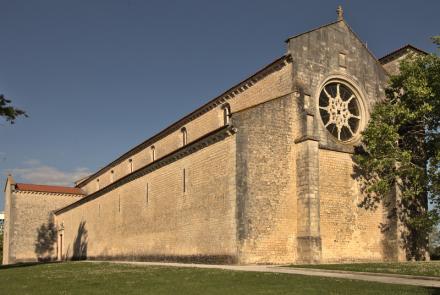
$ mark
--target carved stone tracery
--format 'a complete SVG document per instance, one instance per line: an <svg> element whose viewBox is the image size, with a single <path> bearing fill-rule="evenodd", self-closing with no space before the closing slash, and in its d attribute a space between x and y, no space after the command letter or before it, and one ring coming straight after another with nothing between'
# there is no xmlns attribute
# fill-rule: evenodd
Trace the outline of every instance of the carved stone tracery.
<svg viewBox="0 0 440 295"><path fill-rule="evenodd" d="M340 82L333 82L325 84L321 92L319 98L319 109L322 120L326 129L336 138L341 141L348 141L358 134L361 119L360 104L359 100L355 93L347 86Z"/></svg>

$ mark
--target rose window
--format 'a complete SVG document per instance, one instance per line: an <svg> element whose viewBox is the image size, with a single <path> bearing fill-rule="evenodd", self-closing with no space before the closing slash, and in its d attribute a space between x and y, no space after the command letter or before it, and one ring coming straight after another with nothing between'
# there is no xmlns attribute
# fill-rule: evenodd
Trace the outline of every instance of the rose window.
<svg viewBox="0 0 440 295"><path fill-rule="evenodd" d="M358 132L361 118L360 111L360 106L358 98L350 88L339 82L332 82L325 85L319 96L319 107L320 115L326 129L336 138L341 141L347 141L353 138Z"/></svg>

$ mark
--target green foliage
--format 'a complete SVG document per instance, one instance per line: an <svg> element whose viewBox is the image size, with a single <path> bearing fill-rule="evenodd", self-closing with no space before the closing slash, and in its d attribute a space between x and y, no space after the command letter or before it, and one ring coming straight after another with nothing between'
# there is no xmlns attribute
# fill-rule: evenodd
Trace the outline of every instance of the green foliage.
<svg viewBox="0 0 440 295"><path fill-rule="evenodd" d="M26 112L20 109L14 107L10 105L11 101L5 98L4 95L0 95L0 117L6 118L4 119L12 124L14 124L16 118L20 116L24 116L27 117L27 116Z"/></svg>
<svg viewBox="0 0 440 295"><path fill-rule="evenodd" d="M391 217L396 217L404 224L407 231L402 237L407 249L408 258L423 259L429 233L439 220L440 202L440 57L434 54L426 55L409 56L400 64L400 74L390 78L390 82L386 92L387 99L374 107L368 127L363 131L361 151L354 156L366 196L360 206L366 208L375 208L381 202L388 206L394 206ZM390 202L389 197L399 191L399 198L394 202ZM435 37L434 42L440 45L440 37ZM432 209L428 210L428 200L432 205Z"/></svg>

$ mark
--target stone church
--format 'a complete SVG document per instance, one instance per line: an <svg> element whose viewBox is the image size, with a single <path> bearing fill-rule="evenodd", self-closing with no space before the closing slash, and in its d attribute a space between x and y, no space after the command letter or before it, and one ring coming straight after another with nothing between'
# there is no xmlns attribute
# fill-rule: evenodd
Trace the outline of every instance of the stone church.
<svg viewBox="0 0 440 295"><path fill-rule="evenodd" d="M358 207L363 198L355 172L352 157L374 104L384 99L384 91L389 75L398 72L400 60L410 52L424 53L409 44L377 60L344 20L339 8L337 21L286 39L286 53L254 74L125 153L95 173L76 182L75 188L17 183L9 175L5 187L5 210L4 263L57 259L134 260L248 264L321 263L353 261L394 261L406 259L399 241L399 224L389 219L387 209L380 207L372 212Z"/></svg>

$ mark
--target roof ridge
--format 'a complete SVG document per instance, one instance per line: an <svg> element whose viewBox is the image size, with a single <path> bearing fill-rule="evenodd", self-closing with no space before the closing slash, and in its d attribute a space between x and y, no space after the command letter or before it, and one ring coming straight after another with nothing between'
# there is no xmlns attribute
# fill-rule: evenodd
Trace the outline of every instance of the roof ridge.
<svg viewBox="0 0 440 295"><path fill-rule="evenodd" d="M390 58L394 55L395 55L404 50L408 48L414 49L414 50L419 52L420 53L424 54L428 54L427 52L409 43L405 44L407 45L404 45L397 49L387 54L380 58L379 57L379 62L383 63L381 62L384 60L386 60Z"/></svg>
<svg viewBox="0 0 440 295"><path fill-rule="evenodd" d="M323 28L337 23L340 22L344 22L344 23L346 22L342 19L343 20L339 20L331 22L309 30L302 33L297 34L287 38L285 41L286 43L291 39L296 38L298 37L309 33Z"/></svg>
<svg viewBox="0 0 440 295"><path fill-rule="evenodd" d="M54 185L36 184L26 183L15 183L14 185L16 190L21 191L29 191L40 192L55 193L66 194L81 195L85 195L85 193L80 189L81 188L64 186Z"/></svg>
<svg viewBox="0 0 440 295"><path fill-rule="evenodd" d="M26 185L43 186L57 187L70 188L76 188L73 186L56 185L46 184L42 184L30 183L18 182L14 183L17 184L22 185Z"/></svg>
<svg viewBox="0 0 440 295"><path fill-rule="evenodd" d="M339 20L323 25L305 32L294 36L287 39L286 42L287 42L291 39L301 36L326 27L342 22L347 28L355 37L362 45L364 48L376 62L382 69L382 65L379 60L374 54L367 46L366 44L344 19L339 19Z"/></svg>

